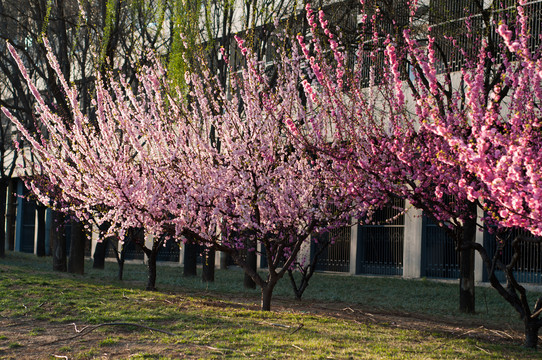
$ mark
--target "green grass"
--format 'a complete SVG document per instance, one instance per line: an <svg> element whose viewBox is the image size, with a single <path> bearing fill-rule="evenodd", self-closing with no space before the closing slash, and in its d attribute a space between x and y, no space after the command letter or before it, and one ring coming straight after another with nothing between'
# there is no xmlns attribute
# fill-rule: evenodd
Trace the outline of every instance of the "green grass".
<svg viewBox="0 0 542 360"><path fill-rule="evenodd" d="M42 334L46 332L46 329L39 327L32 329L29 333L30 335L37 336Z"/></svg>
<svg viewBox="0 0 542 360"><path fill-rule="evenodd" d="M100 341L99 345L103 347L116 345L119 342L118 339L112 338L113 337L109 337L105 339L101 341Z"/></svg>
<svg viewBox="0 0 542 360"><path fill-rule="evenodd" d="M217 270L215 284L205 284L198 278L183 278L181 268L166 266L159 267L157 286L163 292L147 292L143 290L146 275L144 266L127 264L123 283L116 280L116 263L108 263L105 270L95 270L87 263L87 275L81 276L51 272L50 259L39 259L34 256L10 252L0 262L0 339L17 338L3 334L1 320L38 322L26 333L35 338L48 332L42 330L54 326L68 329L73 321L79 326L115 322L130 322L173 332L175 337L138 327L119 326L103 327L92 333L98 340L83 337L56 345L56 349L70 358L92 359L107 351L127 348L130 341L147 346L122 355L127 358L142 359L178 358L180 353L187 358L270 359L280 358L321 359L331 358L344 359L433 359L500 359L504 358L527 359L539 358L539 354L512 344L482 341L431 331L411 330L398 327L392 322L384 324L327 315L310 308L314 301L333 307L339 302L345 313L359 310L417 314L435 319L458 320L482 325L517 328L521 325L513 311L491 288L477 288L477 315L460 314L457 309L457 285L426 281L409 281L397 278L388 278L316 274L297 310L284 309L276 312L251 311L249 305L259 303L258 290L247 290L242 287L242 272L235 269ZM275 291L275 304L295 303L288 279L283 279ZM0 343L0 358L17 345L30 348L18 337L17 341L8 345Z"/></svg>

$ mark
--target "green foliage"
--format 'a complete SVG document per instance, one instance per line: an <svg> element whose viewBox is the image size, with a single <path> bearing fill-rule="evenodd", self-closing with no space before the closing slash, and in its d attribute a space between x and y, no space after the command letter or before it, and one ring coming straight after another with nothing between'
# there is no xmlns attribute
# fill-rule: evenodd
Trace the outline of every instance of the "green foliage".
<svg viewBox="0 0 542 360"><path fill-rule="evenodd" d="M47 2L46 9L46 14L44 19L43 20L41 32L41 37L37 40L40 42L42 41L42 37L45 35L46 35L50 17L52 9L52 5L53 1L52 0L48 0Z"/></svg>
<svg viewBox="0 0 542 360"><path fill-rule="evenodd" d="M193 66L195 61L195 54L199 52L201 42L199 24L202 13L211 5L204 5L201 0L193 1L173 1L172 34L172 48L169 56L168 69L168 75L175 85L180 87L181 91L186 91L185 73L190 70L193 70Z"/></svg>
<svg viewBox="0 0 542 360"><path fill-rule="evenodd" d="M103 32L103 36L101 45L100 56L100 63L103 63L106 59L108 43L109 43L112 32L114 29L115 23L117 20L117 14L118 0L107 0L106 7L105 22L105 26Z"/></svg>

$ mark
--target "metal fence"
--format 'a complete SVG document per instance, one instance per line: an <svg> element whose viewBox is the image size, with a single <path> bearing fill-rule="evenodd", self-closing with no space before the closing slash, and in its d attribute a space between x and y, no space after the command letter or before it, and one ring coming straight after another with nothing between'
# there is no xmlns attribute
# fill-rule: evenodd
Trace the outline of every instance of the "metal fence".
<svg viewBox="0 0 542 360"><path fill-rule="evenodd" d="M168 240L170 241L165 242L161 248L160 249L157 256L157 261L162 261L179 262L180 256L180 249L178 244L173 240Z"/></svg>
<svg viewBox="0 0 542 360"><path fill-rule="evenodd" d="M542 284L542 245L539 243L519 243L521 256L514 269L514 274L517 281L524 283L529 283ZM520 235L531 236L527 231L518 229L513 229L501 236L503 242L497 239L495 235L486 231L484 234L484 246L487 250L489 254L492 258L496 251L501 251L502 261L505 265L510 263L514 252L512 246L512 242L516 236ZM503 282L505 278L503 271L497 271L496 276ZM488 276L487 271L484 267L483 280L488 282Z"/></svg>
<svg viewBox="0 0 542 360"><path fill-rule="evenodd" d="M350 268L350 253L351 231L351 226L345 226L320 236L318 243L312 242L311 245L311 259L318 250L318 247L329 241L331 242L324 251L319 256L316 265L316 270L321 271L349 272Z"/></svg>
<svg viewBox="0 0 542 360"><path fill-rule="evenodd" d="M34 253L34 240L36 212L36 208L35 201L26 199L30 191L24 186L23 181L19 181L18 186L18 196L17 210L20 214L17 220L20 222L15 230L20 232L20 234L16 234L19 244L18 243L19 248L16 250L23 252L30 253Z"/></svg>
<svg viewBox="0 0 542 360"><path fill-rule="evenodd" d="M437 278L459 278L459 255L455 245L454 239L448 235L445 231L430 220L424 216L423 221L422 246L422 276Z"/></svg>
<svg viewBox="0 0 542 360"><path fill-rule="evenodd" d="M402 275L403 271L404 224L404 216L402 213L404 209L404 200L396 199L390 206L378 211L373 215L371 224L360 226L358 230L357 249L356 272L364 274L393 275Z"/></svg>

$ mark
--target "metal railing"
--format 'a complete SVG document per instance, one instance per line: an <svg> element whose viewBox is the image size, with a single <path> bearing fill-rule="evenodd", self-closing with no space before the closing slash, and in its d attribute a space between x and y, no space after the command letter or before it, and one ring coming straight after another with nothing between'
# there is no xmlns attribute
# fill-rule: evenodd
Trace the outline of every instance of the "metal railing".
<svg viewBox="0 0 542 360"><path fill-rule="evenodd" d="M459 254L456 248L454 239L450 236L441 228L424 216L423 221L422 246L422 276L437 278L459 278Z"/></svg>
<svg viewBox="0 0 542 360"><path fill-rule="evenodd" d="M360 226L358 230L358 247L356 263L357 273L367 274L390 275L402 275L403 271L404 224L404 201L396 198L390 206L376 212L372 218L372 224Z"/></svg>
<svg viewBox="0 0 542 360"><path fill-rule="evenodd" d="M520 242L519 245L521 255L514 269L514 276L518 282L529 283L542 284L542 244L538 243L530 243ZM509 264L514 253L512 246L512 242L516 236L521 235L532 237L526 230L512 229L508 232L503 234L497 239L496 235L486 231L484 234L484 246L487 250L489 254L492 258L496 251L500 251L503 264L505 265ZM504 281L505 277L503 271L497 271L496 274L500 281ZM483 277L484 281L488 281L488 275L485 267Z"/></svg>
<svg viewBox="0 0 542 360"><path fill-rule="evenodd" d="M324 251L319 255L315 270L322 271L349 272L350 268L350 258L351 226L346 226L331 231L330 233L324 234L319 237L320 246L326 243L324 242L330 241L330 243ZM311 258L317 250L318 244L311 242Z"/></svg>

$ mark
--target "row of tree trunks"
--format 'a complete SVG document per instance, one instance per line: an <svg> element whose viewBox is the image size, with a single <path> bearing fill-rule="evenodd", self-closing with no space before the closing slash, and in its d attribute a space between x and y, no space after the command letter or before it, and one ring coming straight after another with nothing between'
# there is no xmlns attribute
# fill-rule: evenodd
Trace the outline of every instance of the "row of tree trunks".
<svg viewBox="0 0 542 360"><path fill-rule="evenodd" d="M71 273L84 274L85 245L87 240L83 223L73 220L71 222L71 229L70 233L71 237L69 258L66 249L66 219L64 214L54 211L52 213L52 225L50 231L50 237L53 260L53 270L63 272L67 271ZM39 233L39 226L40 220L38 220L38 235ZM45 222L43 218L43 229L45 226Z"/></svg>
<svg viewBox="0 0 542 360"><path fill-rule="evenodd" d="M86 239L82 225L75 222L72 223L70 255L66 254L66 240L64 235L64 217L56 212L53 216L53 224L50 235L53 258L53 269L59 271L67 271L80 274L84 274L84 255ZM474 249L461 249L460 310L464 312L474 312L474 271L473 267ZM8 220L15 219L14 212L14 195L13 191L9 192L11 199L7 198L8 188L14 189L9 182L1 182L0 187L0 218L4 217ZM187 243L185 247L184 258L184 276L197 276L197 267L198 245ZM37 206L38 229L37 256L45 256L45 206ZM207 249L203 253L204 257L203 262L202 280L206 282L214 282L214 263L215 251ZM94 255L94 268L104 269L107 241L97 243ZM6 239L14 238L11 226L7 226L7 232L0 226L0 257L4 252ZM255 270L257 259L256 252L247 252L247 263ZM466 242L473 238L476 229L465 225L464 236ZM250 276L245 275L243 285L247 288L254 289L256 285ZM221 268L227 268L226 257L221 255ZM9 248L13 250L13 241L9 241ZM6 212L6 203L13 206L7 206L8 211Z"/></svg>
<svg viewBox="0 0 542 360"><path fill-rule="evenodd" d="M85 246L86 238L83 225L81 222L72 221L70 256L67 262L64 216L61 214L53 212L52 220L53 224L51 228L50 235L53 258L53 269L59 271L67 271L82 274L84 273L84 264ZM0 226L0 257L5 257L5 249L14 250L15 234L13 230L13 225L16 220L16 208L15 179L4 179L0 181L0 219L5 219L4 226ZM37 230L36 255L41 257L46 255L46 207L38 203L36 207Z"/></svg>

